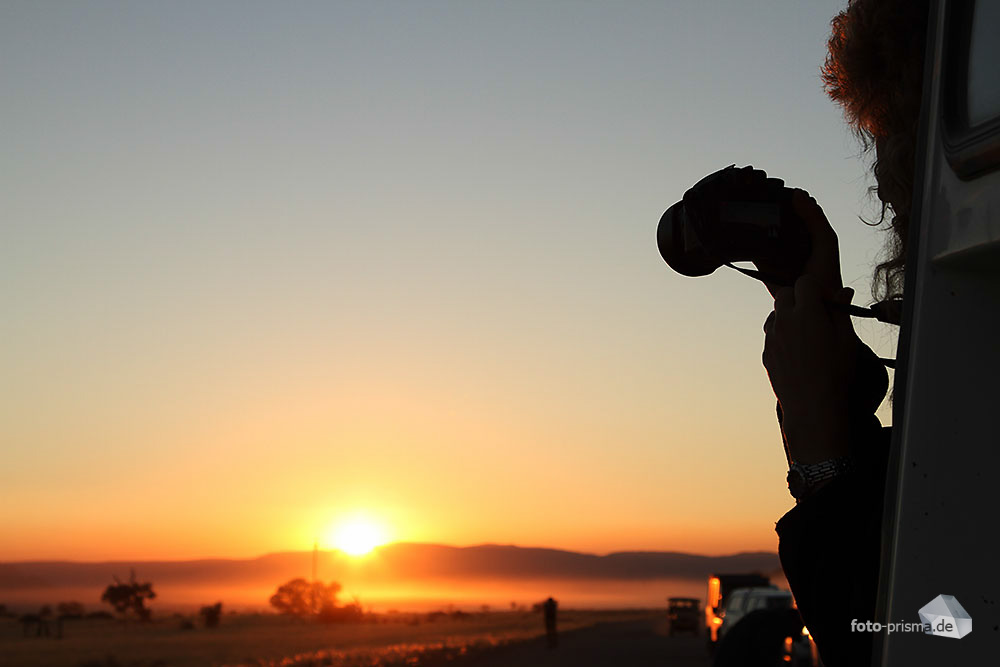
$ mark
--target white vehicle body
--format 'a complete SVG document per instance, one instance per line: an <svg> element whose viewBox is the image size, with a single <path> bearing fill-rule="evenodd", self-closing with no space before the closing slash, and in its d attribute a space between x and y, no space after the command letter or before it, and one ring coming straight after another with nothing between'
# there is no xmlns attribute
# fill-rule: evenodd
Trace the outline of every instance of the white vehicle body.
<svg viewBox="0 0 1000 667"><path fill-rule="evenodd" d="M938 0L932 4L916 171L912 230L909 236L904 308L897 359L892 456L887 483L879 598L876 623L920 623L919 610L940 595L954 596L974 622L972 633L959 639L931 636L914 632L877 632L872 664L889 666L997 664L1000 647L1000 552L996 518L1000 469L1000 150L1000 0Z"/></svg>

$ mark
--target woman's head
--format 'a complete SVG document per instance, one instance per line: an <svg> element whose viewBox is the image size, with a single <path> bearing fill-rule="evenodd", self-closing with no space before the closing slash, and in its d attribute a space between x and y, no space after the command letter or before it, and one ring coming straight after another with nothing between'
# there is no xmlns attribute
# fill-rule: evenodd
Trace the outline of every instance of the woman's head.
<svg viewBox="0 0 1000 667"><path fill-rule="evenodd" d="M876 267L872 294L879 300L901 296L914 178L917 135L922 95L923 67L929 0L852 0L847 8L833 19L827 57L822 72L827 93L844 108L846 117L861 142L864 152L876 151L871 168L877 184L873 189L883 204L878 224L889 220L886 256Z"/></svg>

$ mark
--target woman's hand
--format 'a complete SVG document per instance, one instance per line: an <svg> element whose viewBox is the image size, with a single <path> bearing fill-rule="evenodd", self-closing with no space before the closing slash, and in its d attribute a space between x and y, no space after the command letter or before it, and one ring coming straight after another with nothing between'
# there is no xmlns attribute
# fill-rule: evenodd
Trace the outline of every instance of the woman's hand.
<svg viewBox="0 0 1000 667"><path fill-rule="evenodd" d="M835 299L843 286L839 260L839 242L836 234L816 200L803 190L795 189L792 196L793 210L804 223L810 236L811 252L803 269L803 274L812 276L820 285L826 299ZM765 282L770 295L776 298L778 291L783 287ZM767 272L767 267L757 266L761 270Z"/></svg>
<svg viewBox="0 0 1000 667"><path fill-rule="evenodd" d="M806 273L797 280L794 288L780 288L775 291L775 305L764 326L766 336L762 359L782 411L782 425L792 461L811 463L847 454L849 419L848 389L854 372L857 349L856 337L848 315L831 309L824 303L824 288L813 274ZM854 291L843 287L833 297L834 301L849 302Z"/></svg>

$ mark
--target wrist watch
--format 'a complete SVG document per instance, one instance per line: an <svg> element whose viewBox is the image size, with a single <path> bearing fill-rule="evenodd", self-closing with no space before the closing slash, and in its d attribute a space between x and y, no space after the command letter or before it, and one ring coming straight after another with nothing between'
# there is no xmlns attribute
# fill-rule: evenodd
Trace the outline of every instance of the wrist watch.
<svg viewBox="0 0 1000 667"><path fill-rule="evenodd" d="M790 468L787 475L787 481L790 494L798 501L803 499L812 493L820 482L833 479L854 469L853 459L849 456L842 456L811 464L793 463Z"/></svg>

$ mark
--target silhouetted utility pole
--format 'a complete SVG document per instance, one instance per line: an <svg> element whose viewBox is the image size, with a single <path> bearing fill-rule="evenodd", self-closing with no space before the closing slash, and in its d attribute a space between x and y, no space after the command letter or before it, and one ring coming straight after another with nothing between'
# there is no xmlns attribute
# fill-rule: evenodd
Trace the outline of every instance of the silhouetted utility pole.
<svg viewBox="0 0 1000 667"><path fill-rule="evenodd" d="M311 603L311 607L313 614L317 614L317 570L318 548L318 539L315 539L312 560L312 570Z"/></svg>

